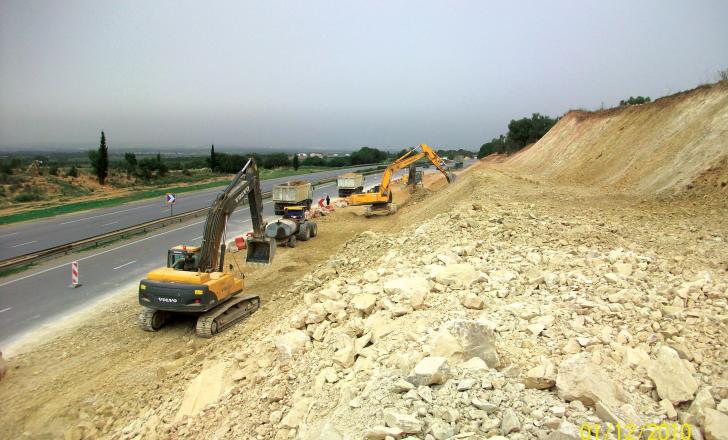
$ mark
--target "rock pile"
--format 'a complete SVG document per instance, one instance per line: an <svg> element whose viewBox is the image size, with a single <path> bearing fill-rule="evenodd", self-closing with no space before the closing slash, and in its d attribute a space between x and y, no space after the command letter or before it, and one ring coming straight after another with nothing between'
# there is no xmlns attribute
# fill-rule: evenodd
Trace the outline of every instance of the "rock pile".
<svg viewBox="0 0 728 440"><path fill-rule="evenodd" d="M690 423L695 438L725 439L728 432L728 378L726 374L728 323L728 279L725 272L703 270L679 255L659 255L646 246L628 242L618 246L600 236L612 227L596 217L552 218L532 206L508 206L477 185L468 201L404 232L384 235L365 232L347 244L341 253L293 285L286 294L303 297L302 305L271 324L270 333L238 344L232 352L213 362L227 367L234 381L215 401L189 412L186 399L174 397L146 413L117 437L304 439L561 439L578 440L581 424ZM199 386L199 377L189 387Z"/></svg>

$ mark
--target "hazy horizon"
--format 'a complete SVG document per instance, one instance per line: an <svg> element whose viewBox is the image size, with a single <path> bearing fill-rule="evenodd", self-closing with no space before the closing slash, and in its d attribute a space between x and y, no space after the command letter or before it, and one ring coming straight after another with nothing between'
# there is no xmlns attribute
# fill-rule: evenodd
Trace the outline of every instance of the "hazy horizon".
<svg viewBox="0 0 728 440"><path fill-rule="evenodd" d="M717 80L717 70L728 68L728 2L718 1L511 2L500 4L480 2L277 2L183 2L0 1L0 149L89 148L98 145L100 130L105 130L111 148L197 149L214 144L220 148L349 151L365 145L393 150L423 142L439 148L475 148L506 131L508 122L537 112L555 117L572 108L612 107L628 96L647 95L653 99Z"/></svg>

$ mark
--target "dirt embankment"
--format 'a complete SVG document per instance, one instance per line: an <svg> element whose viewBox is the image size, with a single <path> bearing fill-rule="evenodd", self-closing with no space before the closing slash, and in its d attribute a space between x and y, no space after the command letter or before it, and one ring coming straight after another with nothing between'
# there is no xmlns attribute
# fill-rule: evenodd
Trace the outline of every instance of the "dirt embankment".
<svg viewBox="0 0 728 440"><path fill-rule="evenodd" d="M703 86L693 90L662 98L651 103L597 112L572 111L568 113L537 143L506 160L504 164L513 169L540 178L568 184L590 185L640 194L668 194L696 187L704 192L712 192L728 197L728 80L713 85Z"/></svg>

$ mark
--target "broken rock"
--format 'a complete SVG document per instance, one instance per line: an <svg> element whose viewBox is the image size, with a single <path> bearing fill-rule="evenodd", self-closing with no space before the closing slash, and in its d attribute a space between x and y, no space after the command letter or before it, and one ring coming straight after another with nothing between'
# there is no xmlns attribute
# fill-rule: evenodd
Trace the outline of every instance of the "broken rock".
<svg viewBox="0 0 728 440"><path fill-rule="evenodd" d="M399 438L403 433L402 429L391 427L379 426L375 426L367 431L365 435L368 440L384 440L388 437L395 438Z"/></svg>
<svg viewBox="0 0 728 440"><path fill-rule="evenodd" d="M341 333L337 335L335 343L337 349L333 356L333 360L343 367L348 368L354 364L355 356L355 346L354 341L350 336L345 333Z"/></svg>
<svg viewBox="0 0 728 440"><path fill-rule="evenodd" d="M475 294L473 293L469 293L463 298L461 302L463 306L469 309L481 310L484 306L484 300Z"/></svg>
<svg viewBox="0 0 728 440"><path fill-rule="evenodd" d="M225 366L221 363L217 363L203 370L191 381L186 390L181 404L176 416L175 420L180 421L186 416L196 416L206 405L216 402L229 386L228 376L225 371Z"/></svg>
<svg viewBox="0 0 728 440"><path fill-rule="evenodd" d="M418 433L422 431L422 422L415 417L405 414L400 413L390 407L384 411L384 419L387 426L398 429L405 433Z"/></svg>
<svg viewBox="0 0 728 440"><path fill-rule="evenodd" d="M728 440L728 415L722 413L713 409L707 408L702 419L702 427L706 440Z"/></svg>
<svg viewBox="0 0 728 440"><path fill-rule="evenodd" d="M592 362L585 353L568 357L560 364L556 380L558 395L563 399L569 401L578 400L587 405L595 406L596 402L602 401L612 407L619 407L621 403L627 402L627 395L600 367Z"/></svg>
<svg viewBox="0 0 728 440"><path fill-rule="evenodd" d="M407 380L416 386L436 384L440 384L449 378L450 369L447 359L443 357L433 356L428 356L418 362Z"/></svg>
<svg viewBox="0 0 728 440"><path fill-rule="evenodd" d="M280 422L281 426L285 428L297 428L301 422L309 405L310 401L309 399L302 398L296 402L286 415Z"/></svg>
<svg viewBox="0 0 728 440"><path fill-rule="evenodd" d="M427 279L421 276L410 276L408 277L396 278L385 281L383 287L384 292L391 295L410 296L416 293L428 293L430 289Z"/></svg>
<svg viewBox="0 0 728 440"><path fill-rule="evenodd" d="M536 366L527 371L526 375L524 378L523 382L527 388L538 389L547 389L553 387L556 383L556 374L554 366L550 361Z"/></svg>
<svg viewBox="0 0 728 440"><path fill-rule="evenodd" d="M292 357L304 350L305 344L309 341L309 337L304 331L298 330L294 330L292 331L280 336L275 339L275 344L278 351L280 361L284 363L288 362Z"/></svg>
<svg viewBox="0 0 728 440"><path fill-rule="evenodd" d="M370 294L361 294L356 296L352 300L352 306L357 310L361 312L365 315L369 314L373 311L377 301L377 296Z"/></svg>
<svg viewBox="0 0 728 440"><path fill-rule="evenodd" d="M432 344L432 355L446 357L455 362L478 357L484 360L489 367L494 368L500 364L495 345L495 333L492 327L486 323L480 321L462 320L451 321L446 329L437 334Z"/></svg>
<svg viewBox="0 0 728 440"><path fill-rule="evenodd" d="M521 428L520 422L515 412L510 408L506 408L503 412L501 423L501 430L502 434L509 434L515 432L519 432Z"/></svg>
<svg viewBox="0 0 728 440"><path fill-rule="evenodd" d="M444 285L450 285L456 287L468 287L473 282L480 277L479 272L471 265L467 263L461 263L457 264L449 264L440 270L435 277L436 281Z"/></svg>
<svg viewBox="0 0 728 440"><path fill-rule="evenodd" d="M685 364L687 361L680 359L676 351L669 347L665 346L661 346L658 350L656 361L650 362L647 366L647 373L650 378L655 384L660 398L669 400L672 404L677 404L681 402L692 400L694 395L698 388L698 384Z"/></svg>
<svg viewBox="0 0 728 440"><path fill-rule="evenodd" d="M562 421L557 430L550 433L546 440L580 440L581 438L579 430L577 426L567 421Z"/></svg>

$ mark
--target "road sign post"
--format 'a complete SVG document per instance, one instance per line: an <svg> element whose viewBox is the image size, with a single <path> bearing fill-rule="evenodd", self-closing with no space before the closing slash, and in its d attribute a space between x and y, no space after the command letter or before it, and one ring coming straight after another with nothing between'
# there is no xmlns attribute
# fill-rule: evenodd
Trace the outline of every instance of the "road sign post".
<svg viewBox="0 0 728 440"><path fill-rule="evenodd" d="M169 204L170 208L170 217L173 216L173 207L176 202L176 195L171 193L167 193L166 196L166 203Z"/></svg>

